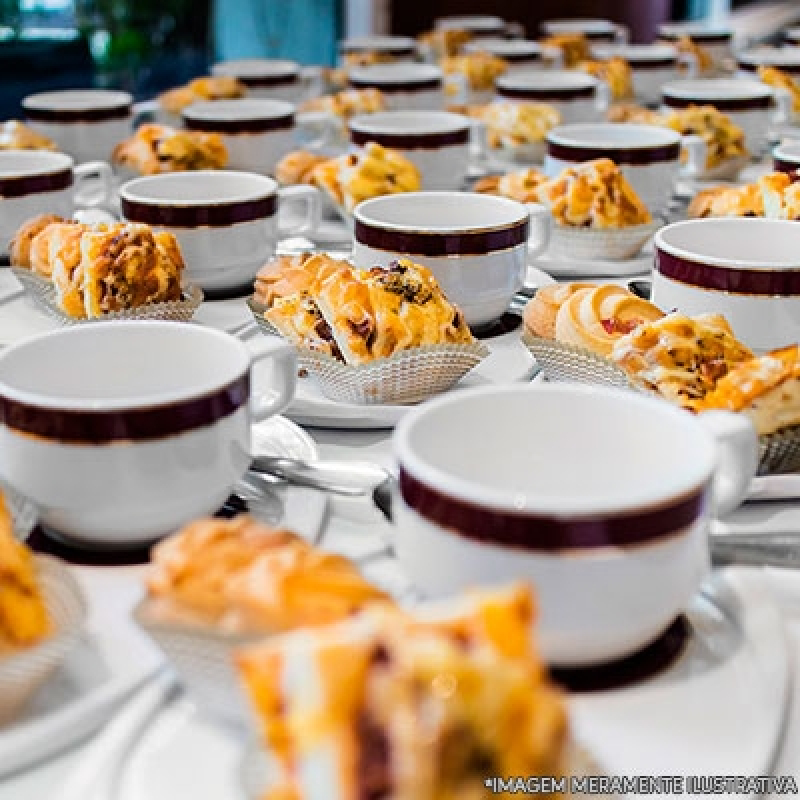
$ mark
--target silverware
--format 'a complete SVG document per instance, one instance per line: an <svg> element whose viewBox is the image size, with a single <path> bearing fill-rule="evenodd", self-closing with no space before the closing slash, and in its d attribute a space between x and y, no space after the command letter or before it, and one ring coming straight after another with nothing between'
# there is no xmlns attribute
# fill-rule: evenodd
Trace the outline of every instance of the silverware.
<svg viewBox="0 0 800 800"><path fill-rule="evenodd" d="M780 474L758 476L753 479L749 488L746 499L747 503L770 501L777 501L800 500L800 474L794 473Z"/></svg>
<svg viewBox="0 0 800 800"><path fill-rule="evenodd" d="M390 478L389 473L378 465L368 462L346 462L326 461L312 462L289 458L270 456L255 456L252 461L250 472L279 478L293 485L304 486L346 496L358 496L367 494Z"/></svg>

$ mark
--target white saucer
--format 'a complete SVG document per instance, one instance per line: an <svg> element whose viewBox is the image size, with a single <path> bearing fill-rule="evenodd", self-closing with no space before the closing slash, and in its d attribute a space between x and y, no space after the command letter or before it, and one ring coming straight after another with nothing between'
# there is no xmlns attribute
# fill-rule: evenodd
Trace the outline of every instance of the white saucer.
<svg viewBox="0 0 800 800"><path fill-rule="evenodd" d="M545 253L532 261L532 265L555 278L604 277L616 277L636 275L651 271L653 255L649 245L637 256L630 259L615 261L593 260L565 258Z"/></svg>
<svg viewBox="0 0 800 800"><path fill-rule="evenodd" d="M685 653L663 673L630 688L571 696L569 703L574 737L605 773L615 775L768 775L782 732L790 687L789 662L781 619L756 571L730 570L716 574L687 611L694 633ZM116 793L105 800L171 800L190 796L194 800L243 800L241 765L248 744L246 736L207 720L185 695L179 695L162 710L130 752L119 774Z"/></svg>

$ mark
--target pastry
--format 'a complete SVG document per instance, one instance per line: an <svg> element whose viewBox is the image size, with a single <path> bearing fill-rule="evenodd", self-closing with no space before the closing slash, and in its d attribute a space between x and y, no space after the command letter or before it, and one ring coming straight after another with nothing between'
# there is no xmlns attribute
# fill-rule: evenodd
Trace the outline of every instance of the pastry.
<svg viewBox="0 0 800 800"><path fill-rule="evenodd" d="M619 101L633 97L633 79L631 67L627 61L620 57L613 57L606 60L590 60L584 61L577 65L577 68L595 77L599 80L608 85L613 100Z"/></svg>
<svg viewBox="0 0 800 800"><path fill-rule="evenodd" d="M57 305L69 316L82 319L86 316L83 290L83 274L80 269L82 258L81 242L89 226L55 224L45 229L35 240L35 249L40 250L43 262L49 266L51 279L55 288Z"/></svg>
<svg viewBox="0 0 800 800"><path fill-rule="evenodd" d="M757 181L757 186L762 196L765 217L792 220L800 220L800 183L793 181L788 174L781 172L774 172L761 176Z"/></svg>
<svg viewBox="0 0 800 800"><path fill-rule="evenodd" d="M58 146L54 141L17 120L12 119L0 124L0 150L11 149L39 150L58 151Z"/></svg>
<svg viewBox="0 0 800 800"><path fill-rule="evenodd" d="M610 160L605 158L582 163L563 170L560 175L539 185L535 191L539 201L549 208L556 223L566 226L599 229L615 229L651 223L652 217L620 169Z"/></svg>
<svg viewBox="0 0 800 800"><path fill-rule="evenodd" d="M609 356L617 340L635 330L644 323L656 321L663 317L663 312L652 304L617 285L608 284L592 288L582 289L570 294L561 304L557 311L555 325L555 337L558 341L585 348L601 356Z"/></svg>
<svg viewBox="0 0 800 800"><path fill-rule="evenodd" d="M375 142L369 142L358 151L325 162L315 167L312 172L312 183L326 191L337 205L351 211L364 200L389 194L416 191L421 188L421 176L416 166L400 152L382 146Z"/></svg>
<svg viewBox="0 0 800 800"><path fill-rule="evenodd" d="M274 756L276 781L265 796L271 800L291 796L313 800L357 800L364 797L424 800L450 800L485 797L488 775L562 776L566 771L568 723L563 695L551 685L530 641L530 590L514 589L489 592L413 617L394 610L375 610L325 629L294 633L239 650L236 662L261 727L264 746Z"/></svg>
<svg viewBox="0 0 800 800"><path fill-rule="evenodd" d="M575 34L557 34L546 37L541 40L541 44L545 47L556 48L561 51L563 64L564 68L575 68L578 64L590 60L591 52L588 38L582 34L577 33Z"/></svg>
<svg viewBox="0 0 800 800"><path fill-rule="evenodd" d="M473 38L472 33L466 30L451 28L447 28L423 33L418 36L419 43L431 52L434 60L456 56L460 53L463 46Z"/></svg>
<svg viewBox="0 0 800 800"><path fill-rule="evenodd" d="M552 106L542 103L517 103L497 102L486 106L479 117L486 123L488 141L490 148L504 148L512 150L526 145L542 143L550 130L560 124L561 118L559 111Z"/></svg>
<svg viewBox="0 0 800 800"><path fill-rule="evenodd" d="M790 95L792 102L792 110L800 114L800 83L790 73L773 66L760 66L757 71L758 77L762 82L775 88L786 90Z"/></svg>
<svg viewBox="0 0 800 800"><path fill-rule="evenodd" d="M112 153L112 163L118 166L127 168L138 175L150 175L169 172L210 169L219 169L226 166L228 159L227 149L220 134L175 129L165 125L147 124L139 127L132 137L116 145Z"/></svg>
<svg viewBox="0 0 800 800"><path fill-rule="evenodd" d="M357 114L368 113L386 110L387 106L384 96L380 90L371 88L363 89L346 89L333 94L320 96L307 101L303 105L303 110L310 111L324 111L346 119Z"/></svg>
<svg viewBox="0 0 800 800"><path fill-rule="evenodd" d="M230 520L199 519L154 547L146 584L152 613L159 617L229 632L255 632L276 633L313 625L323 625L348 616L372 604L387 604L391 602L387 595L366 581L351 562L340 556L320 551L298 536L288 531L270 528L248 516L242 515Z"/></svg>
<svg viewBox="0 0 800 800"><path fill-rule="evenodd" d="M688 207L688 217L695 218L729 216L739 216L748 217L764 215L764 206L763 195L758 185L754 184L748 184L737 187L714 187L699 191L691 200Z"/></svg>
<svg viewBox="0 0 800 800"><path fill-rule="evenodd" d="M191 80L188 85L175 88L162 93L158 97L159 105L167 111L178 114L186 107L198 101L241 98L247 94L247 87L233 76L208 76Z"/></svg>
<svg viewBox="0 0 800 800"><path fill-rule="evenodd" d="M278 182L285 186L311 183L313 171L317 166L329 160L329 157L318 155L308 151L298 150L289 153L276 164L275 171L275 177Z"/></svg>
<svg viewBox="0 0 800 800"><path fill-rule="evenodd" d="M765 435L787 428L800 425L800 346L792 345L735 365L719 380L700 405L701 410L727 410L746 414L751 420L758 434Z"/></svg>
<svg viewBox="0 0 800 800"><path fill-rule="evenodd" d="M618 103L610 106L607 116L608 122L641 124L663 126L665 125L665 115L657 111L653 110L631 103Z"/></svg>
<svg viewBox="0 0 800 800"><path fill-rule="evenodd" d="M682 35L675 40L668 43L681 54L689 57L688 63L681 64L685 72L689 72L689 66L692 65L695 72L699 75L706 73L712 70L714 66L714 60L709 50L695 41L688 35Z"/></svg>
<svg viewBox="0 0 800 800"><path fill-rule="evenodd" d="M539 288L524 309L523 320L526 330L536 336L548 339L554 339L556 334L555 329L557 312L563 303L577 291L595 288L596 284L577 282L561 284L553 284Z"/></svg>
<svg viewBox="0 0 800 800"><path fill-rule="evenodd" d="M42 214L28 220L17 230L10 243L9 248L10 262L12 266L33 270L49 277L49 265L46 258L42 258L41 254L33 250L33 242L37 235L53 223L67 223L66 219L53 214Z"/></svg>
<svg viewBox="0 0 800 800"><path fill-rule="evenodd" d="M503 59L486 52L476 52L470 54L447 57L439 61L444 75L458 75L463 76L469 89L475 91L491 91L494 87L496 78L508 71L508 62Z"/></svg>
<svg viewBox="0 0 800 800"><path fill-rule="evenodd" d="M522 203L533 203L538 202L537 190L538 186L549 179L545 173L534 167L501 175L488 176L480 179L472 186L475 192L499 195L504 196Z"/></svg>
<svg viewBox="0 0 800 800"><path fill-rule="evenodd" d="M725 114L710 105L703 106L691 106L685 109L675 110L667 115L665 121L666 126L684 135L699 135L706 144L706 169L712 169L732 159L740 159L749 155L746 145L744 132Z"/></svg>
<svg viewBox="0 0 800 800"><path fill-rule="evenodd" d="M623 368L637 385L660 394L672 402L690 410L701 410L706 396L727 373L738 364L753 358L753 353L744 345L736 340L725 318L717 314L707 314L690 317L675 312L637 328L615 342L611 356L612 360Z"/></svg>

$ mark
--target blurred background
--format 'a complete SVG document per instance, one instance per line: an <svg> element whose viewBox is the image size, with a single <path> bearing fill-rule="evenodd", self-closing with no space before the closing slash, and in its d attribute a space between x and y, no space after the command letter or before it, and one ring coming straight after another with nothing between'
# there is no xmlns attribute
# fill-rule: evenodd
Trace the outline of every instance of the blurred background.
<svg viewBox="0 0 800 800"><path fill-rule="evenodd" d="M784 27L800 20L800 1L758 2L751 0L536 0L427 0L423 3L409 0L0 0L0 115L4 118L16 114L22 96L44 88L114 86L132 91L137 98L145 98L205 72L213 60L259 56L288 58L307 64L332 65L336 59L336 42L344 36L375 32L413 35L430 28L433 18L452 14L489 13L520 22L532 38L538 36L540 20L556 17L605 17L629 26L634 41L651 41L659 23L668 20L702 20L731 24L738 34L757 41L768 41Z"/></svg>

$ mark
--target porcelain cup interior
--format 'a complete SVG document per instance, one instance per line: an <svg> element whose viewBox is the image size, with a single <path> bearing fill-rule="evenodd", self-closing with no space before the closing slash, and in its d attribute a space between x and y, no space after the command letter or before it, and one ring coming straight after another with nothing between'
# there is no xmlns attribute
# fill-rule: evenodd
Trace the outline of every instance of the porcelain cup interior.
<svg viewBox="0 0 800 800"><path fill-rule="evenodd" d="M96 323L58 330L9 346L0 355L0 465L2 479L37 505L41 522L67 537L103 547L117 547L150 541L199 516L215 512L249 464L251 412L261 418L280 411L292 398L296 369L294 352L281 341L265 341L261 352L253 356L237 338L202 326L150 321ZM261 376L265 396L251 399L250 378L252 360L267 359L272 370Z"/></svg>
<svg viewBox="0 0 800 800"><path fill-rule="evenodd" d="M737 338L758 352L785 346L797 341L800 328L800 225L792 221L755 218L709 218L674 223L660 229L655 236L655 256L653 268L653 302L664 310L675 309L690 315L711 312L722 313L730 323Z"/></svg>
<svg viewBox="0 0 800 800"><path fill-rule="evenodd" d="M392 443L400 471L395 549L408 574L426 596L446 596L476 585L495 585L526 579L535 587L538 609L537 636L545 658L552 664L575 666L620 658L652 642L686 607L708 569L707 529L708 497L716 457L714 439L694 417L657 399L622 390L561 384L535 387L493 387L464 391L438 398L409 413L397 426ZM755 471L755 434L747 422L736 420L747 429L754 461L746 467Z"/></svg>
<svg viewBox="0 0 800 800"><path fill-rule="evenodd" d="M543 206L526 206L505 198L464 192L428 191L388 195L361 203L354 210L355 224L354 260L359 267L384 266L404 256L429 268L448 298L461 309L469 326L480 326L496 320L506 311L513 295L523 285L527 263L528 240L541 251L549 241L551 217Z"/></svg>
<svg viewBox="0 0 800 800"><path fill-rule="evenodd" d="M508 23L500 17L489 15L453 15L434 19L434 28L438 30L465 30L479 36L493 36L504 33Z"/></svg>

